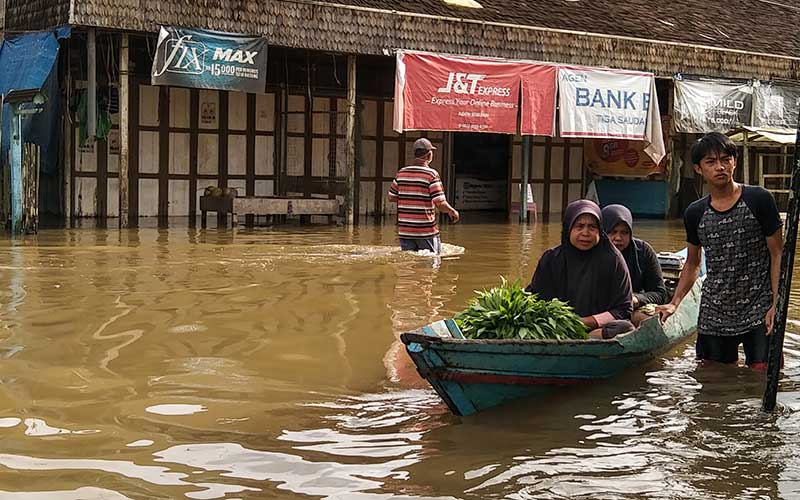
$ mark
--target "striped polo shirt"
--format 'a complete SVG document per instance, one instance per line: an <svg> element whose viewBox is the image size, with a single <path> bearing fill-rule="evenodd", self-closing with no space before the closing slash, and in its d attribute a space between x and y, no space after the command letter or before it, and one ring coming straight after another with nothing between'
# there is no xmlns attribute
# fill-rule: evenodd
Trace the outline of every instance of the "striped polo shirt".
<svg viewBox="0 0 800 500"><path fill-rule="evenodd" d="M408 166L399 170L390 188L388 196L389 200L397 203L397 218L398 234L400 238L415 239L431 238L437 236L439 232L436 222L436 216L435 203L446 200L441 180L438 173L434 169L424 166Z"/></svg>

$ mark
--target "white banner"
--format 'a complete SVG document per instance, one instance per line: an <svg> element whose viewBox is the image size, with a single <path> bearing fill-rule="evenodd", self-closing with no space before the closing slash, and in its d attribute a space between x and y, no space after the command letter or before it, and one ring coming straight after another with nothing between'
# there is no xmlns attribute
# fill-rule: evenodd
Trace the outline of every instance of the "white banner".
<svg viewBox="0 0 800 500"><path fill-rule="evenodd" d="M651 144L645 150L657 164L665 154L654 76L648 73L577 67L559 67L559 82L560 136L565 137L640 140Z"/></svg>

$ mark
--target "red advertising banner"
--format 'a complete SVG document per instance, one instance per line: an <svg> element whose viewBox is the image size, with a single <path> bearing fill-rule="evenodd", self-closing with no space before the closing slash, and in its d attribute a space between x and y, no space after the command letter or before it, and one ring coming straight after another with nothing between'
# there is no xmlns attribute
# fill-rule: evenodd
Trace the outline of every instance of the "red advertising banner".
<svg viewBox="0 0 800 500"><path fill-rule="evenodd" d="M429 54L397 52L394 129L399 132L410 130L456 131L469 132L516 133L521 82L526 74L530 94L538 100L529 107L537 111L546 107L547 92L551 92L549 117L530 117L528 125L533 134L552 135L552 127L555 97L555 72L543 90L534 87L546 78L534 69L539 67L530 63L511 61L501 61ZM545 123L550 125L541 130L535 128Z"/></svg>
<svg viewBox="0 0 800 500"><path fill-rule="evenodd" d="M521 135L533 135L554 136L555 126L555 109L557 66L527 64L523 68L521 74L522 81L521 118Z"/></svg>

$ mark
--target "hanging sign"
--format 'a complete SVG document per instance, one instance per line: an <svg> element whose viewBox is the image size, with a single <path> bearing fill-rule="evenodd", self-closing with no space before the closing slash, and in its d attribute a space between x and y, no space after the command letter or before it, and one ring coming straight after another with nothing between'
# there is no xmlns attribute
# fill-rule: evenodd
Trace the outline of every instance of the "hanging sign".
<svg viewBox="0 0 800 500"><path fill-rule="evenodd" d="M266 39L218 32L161 26L152 71L152 84L236 91L252 93L264 93L266 86L267 52Z"/></svg>
<svg viewBox="0 0 800 500"><path fill-rule="evenodd" d="M753 106L754 106L753 125L760 128L779 128L796 129L798 124L798 113L800 113L800 86L777 85L770 82L763 82L754 87Z"/></svg>
<svg viewBox="0 0 800 500"><path fill-rule="evenodd" d="M664 155L658 163L648 153L645 142L620 139L589 139L584 142L584 164L593 174L601 176L643 178L659 175L667 176L669 172L669 165L668 156ZM669 142L668 132L670 128L670 116L663 116L661 125L663 142Z"/></svg>
<svg viewBox="0 0 800 500"><path fill-rule="evenodd" d="M395 131L420 130L468 132L516 133L518 116L521 75L531 73L525 69L532 64L512 61L502 61L430 54L408 53L400 51L397 56L394 127ZM551 94L550 101L554 102L555 84L544 82L549 89L540 90L543 95L534 107L546 107L547 93ZM532 121L530 127L535 133L552 134L552 118L549 129L538 121ZM540 74L529 74L530 85L537 85Z"/></svg>
<svg viewBox="0 0 800 500"><path fill-rule="evenodd" d="M560 121L561 127L560 136L565 137L598 138L614 138L636 140L645 140L651 104L653 74L589 68L559 67L559 87Z"/></svg>
<svg viewBox="0 0 800 500"><path fill-rule="evenodd" d="M521 95L521 112L520 131L522 135L532 135L555 136L555 109L557 66L529 64L524 67L520 75L522 80Z"/></svg>
<svg viewBox="0 0 800 500"><path fill-rule="evenodd" d="M680 78L675 80L675 90L674 113L676 131L690 133L727 132L745 126L751 125L751 115L753 103L753 86L748 82L738 82L723 80L705 80Z"/></svg>
<svg viewBox="0 0 800 500"><path fill-rule="evenodd" d="M641 178L656 174L665 174L664 165L656 164L644 150L644 143L640 141L632 141L621 139L592 139L586 141L584 148L585 164L594 174L604 176Z"/></svg>

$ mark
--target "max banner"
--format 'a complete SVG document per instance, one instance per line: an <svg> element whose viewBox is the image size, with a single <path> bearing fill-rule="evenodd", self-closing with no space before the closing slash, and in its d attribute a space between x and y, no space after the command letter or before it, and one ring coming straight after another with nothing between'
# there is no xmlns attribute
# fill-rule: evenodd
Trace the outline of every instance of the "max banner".
<svg viewBox="0 0 800 500"><path fill-rule="evenodd" d="M266 86L267 54L267 44L264 38L208 31L161 26L152 71L152 84L236 91L252 93L264 93Z"/></svg>
<svg viewBox="0 0 800 500"><path fill-rule="evenodd" d="M523 88L522 101L522 133L553 136L555 105L555 67L515 61L502 61L430 54L401 52L397 53L394 129L399 132L410 130L426 130L467 132L516 133L520 107L520 89Z"/></svg>

